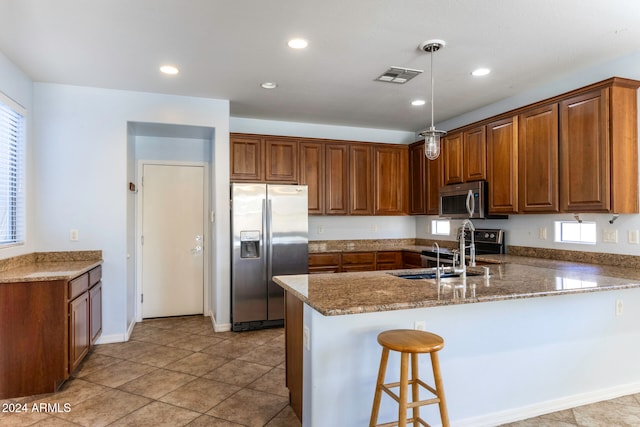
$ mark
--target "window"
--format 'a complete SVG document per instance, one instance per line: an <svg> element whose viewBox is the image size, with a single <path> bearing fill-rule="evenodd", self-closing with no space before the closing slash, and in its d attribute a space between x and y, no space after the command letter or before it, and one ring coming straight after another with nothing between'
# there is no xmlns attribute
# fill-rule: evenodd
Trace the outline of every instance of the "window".
<svg viewBox="0 0 640 427"><path fill-rule="evenodd" d="M596 226L595 222L590 222L582 221L584 222L570 221L555 221L555 241L558 242L592 244L596 244Z"/></svg>
<svg viewBox="0 0 640 427"><path fill-rule="evenodd" d="M437 235L449 235L450 233L450 221L448 220L432 220L431 225L431 230L432 234Z"/></svg>
<svg viewBox="0 0 640 427"><path fill-rule="evenodd" d="M24 242L25 227L24 196L23 186L24 182L24 172L25 114L24 109L11 100L0 93L0 246L20 244Z"/></svg>

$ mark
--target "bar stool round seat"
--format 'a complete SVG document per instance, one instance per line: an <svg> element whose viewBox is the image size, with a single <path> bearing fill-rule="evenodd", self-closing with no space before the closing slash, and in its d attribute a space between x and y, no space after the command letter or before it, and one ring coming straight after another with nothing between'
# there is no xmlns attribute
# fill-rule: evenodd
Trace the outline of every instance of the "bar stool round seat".
<svg viewBox="0 0 640 427"><path fill-rule="evenodd" d="M382 331L377 338L378 343L382 346L382 352L370 422L370 427L388 427L395 426L404 427L410 422L416 427L420 425L429 426L420 416L419 408L425 405L438 404L443 427L449 427L449 422L442 380L437 352L445 346L443 338L430 332L407 329ZM398 420L378 425L378 416L381 399L382 390L399 403ZM401 352L400 381L393 383L384 383L388 358L390 351ZM430 354L435 385L433 387L425 383L419 378L418 365L418 354ZM436 397L420 401L419 387L423 387ZM411 354L411 380L408 374L409 356ZM412 401L408 403L409 385L411 385L411 393ZM407 418L407 409L412 409L412 418ZM390 389L399 388L398 395Z"/></svg>

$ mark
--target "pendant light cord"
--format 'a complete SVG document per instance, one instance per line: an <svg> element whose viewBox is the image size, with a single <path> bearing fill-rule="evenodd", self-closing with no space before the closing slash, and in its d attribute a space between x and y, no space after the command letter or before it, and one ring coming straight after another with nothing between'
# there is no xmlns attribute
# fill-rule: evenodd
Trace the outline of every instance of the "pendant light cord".
<svg viewBox="0 0 640 427"><path fill-rule="evenodd" d="M430 53L430 64L431 71L430 69L431 77L431 129L434 129L434 85L433 64L433 56L434 54L433 49Z"/></svg>

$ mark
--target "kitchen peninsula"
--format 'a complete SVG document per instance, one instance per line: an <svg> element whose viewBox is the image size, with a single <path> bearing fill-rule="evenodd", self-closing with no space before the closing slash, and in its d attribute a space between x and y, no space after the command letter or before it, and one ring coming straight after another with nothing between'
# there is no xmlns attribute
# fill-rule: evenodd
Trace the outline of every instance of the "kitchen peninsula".
<svg viewBox="0 0 640 427"><path fill-rule="evenodd" d="M505 255L492 255L485 260L499 263L489 265L490 277L479 276L441 279L440 286L432 279L408 280L383 271L351 273L281 276L274 279L286 290L287 316L287 368L292 407L301 410L303 425L355 426L368 424L381 349L376 340L377 334L387 329L414 328L415 322L425 322L427 330L442 336L446 344L441 353L441 366L452 425L460 426L490 426L640 391L640 273L637 269L555 261ZM395 402L383 398L380 421L394 420L397 413ZM399 360L391 355L387 380L398 376ZM427 420L438 420L435 408L426 407ZM421 358L422 376L429 371Z"/></svg>

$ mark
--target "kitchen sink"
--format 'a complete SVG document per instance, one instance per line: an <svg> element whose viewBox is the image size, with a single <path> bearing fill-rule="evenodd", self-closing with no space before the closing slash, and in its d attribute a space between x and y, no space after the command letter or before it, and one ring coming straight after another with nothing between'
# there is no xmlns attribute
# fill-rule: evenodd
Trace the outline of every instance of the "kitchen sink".
<svg viewBox="0 0 640 427"><path fill-rule="evenodd" d="M401 274L388 273L394 276L405 279L413 280L422 279L436 279L436 271L429 271L427 272ZM451 278L460 277L462 273L456 272L446 271L440 273L440 278ZM476 276L482 275L482 273L471 271L466 272L467 277Z"/></svg>

